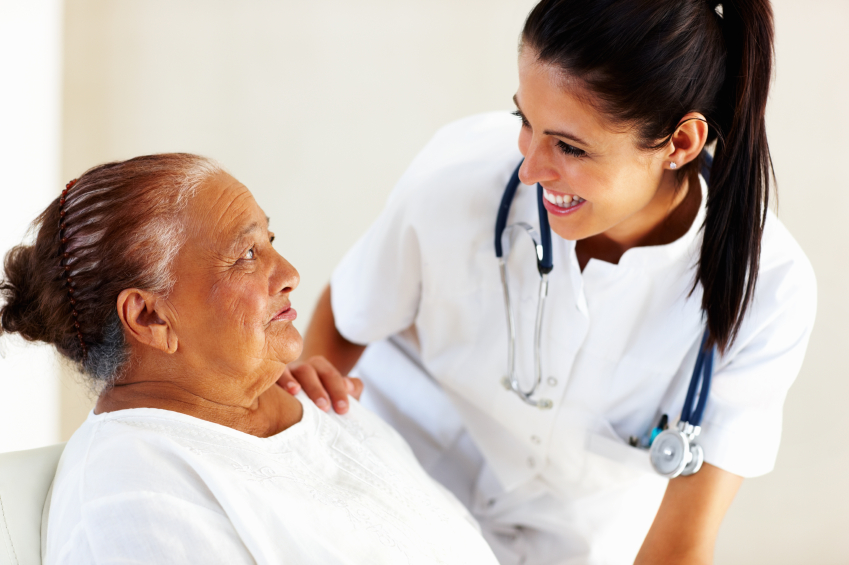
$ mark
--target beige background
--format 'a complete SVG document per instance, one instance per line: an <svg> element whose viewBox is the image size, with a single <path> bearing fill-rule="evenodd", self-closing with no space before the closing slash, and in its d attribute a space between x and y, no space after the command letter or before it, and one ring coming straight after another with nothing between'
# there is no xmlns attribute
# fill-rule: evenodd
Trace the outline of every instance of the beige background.
<svg viewBox="0 0 849 565"><path fill-rule="evenodd" d="M313 0L306 2L267 0L66 0L61 175L65 180L100 162L154 152L191 151L215 157L250 188L271 218L281 252L301 271L302 284L294 296L301 329L306 328L315 298L342 254L375 218L392 186L416 152L442 123L473 113L510 107L516 84L516 41L531 0ZM849 198L842 168L849 155L849 72L849 3L844 0L798 2L776 0L777 72L768 118L770 139L780 188L779 214L810 257L819 279L819 312L807 359L787 402L783 444L775 473L746 481L723 526L717 548L717 564L849 563L849 491L845 435L849 429L849 362L843 353L849 345L849 300L844 293L849 255ZM62 437L69 437L90 403L66 375L62 387Z"/></svg>

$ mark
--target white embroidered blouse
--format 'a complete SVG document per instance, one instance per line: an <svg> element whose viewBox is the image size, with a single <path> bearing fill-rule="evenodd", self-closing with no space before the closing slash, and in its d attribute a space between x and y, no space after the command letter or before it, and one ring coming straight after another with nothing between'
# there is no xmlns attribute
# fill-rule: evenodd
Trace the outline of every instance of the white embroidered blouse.
<svg viewBox="0 0 849 565"><path fill-rule="evenodd" d="M354 402L346 416L322 413L300 393L304 411L301 422L274 436L262 439L223 426L170 411L154 409L134 409L89 416L65 448L54 485L47 534L46 564L169 563L283 563L362 564L397 563L496 564L495 558L465 508L422 470L406 443L383 421Z"/></svg>

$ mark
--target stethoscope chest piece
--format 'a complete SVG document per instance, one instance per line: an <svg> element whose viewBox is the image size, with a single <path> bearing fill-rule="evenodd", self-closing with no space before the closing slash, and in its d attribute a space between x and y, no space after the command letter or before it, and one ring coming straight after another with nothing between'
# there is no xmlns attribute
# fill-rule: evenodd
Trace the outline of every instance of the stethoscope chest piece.
<svg viewBox="0 0 849 565"><path fill-rule="evenodd" d="M689 450L692 456L690 460L685 467L681 474L684 476L688 476L693 474L700 470L701 467L704 462L704 453L703 449L700 445L691 443L689 447Z"/></svg>
<svg viewBox="0 0 849 565"><path fill-rule="evenodd" d="M651 463L659 474L668 478L673 478L681 474L691 458L688 439L678 430L669 429L660 433L652 443L650 450Z"/></svg>
<svg viewBox="0 0 849 565"><path fill-rule="evenodd" d="M659 474L670 479L681 475L687 476L699 471L704 461L704 453L701 446L693 442L699 431L699 427L694 427L684 422L680 422L678 428L664 430L653 441L650 448L650 459L653 466Z"/></svg>

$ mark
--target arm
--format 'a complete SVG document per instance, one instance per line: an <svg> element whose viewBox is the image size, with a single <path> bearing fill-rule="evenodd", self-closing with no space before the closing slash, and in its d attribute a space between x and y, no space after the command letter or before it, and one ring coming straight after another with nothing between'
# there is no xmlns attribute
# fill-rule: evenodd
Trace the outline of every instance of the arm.
<svg viewBox="0 0 849 565"><path fill-rule="evenodd" d="M635 561L635 565L671 565L675 564L706 565L713 563L713 554L715 542L721 522L742 482L743 478L706 463L700 471L693 475L670 480L659 510Z"/></svg>
<svg viewBox="0 0 849 565"><path fill-rule="evenodd" d="M326 411L332 406L337 413L344 414L348 409L347 398L349 394L358 399L363 389L363 384L359 379L342 376L352 369L366 348L346 340L337 330L331 305L330 284L323 292L317 304L307 332L302 353L298 360L288 365L286 370L277 383L294 395L301 387L308 396L320 408Z"/></svg>
<svg viewBox="0 0 849 565"><path fill-rule="evenodd" d="M351 342L344 338L337 330L331 304L331 288L329 283L325 288L317 304L305 336L303 352L299 360L303 360L322 355L342 373L347 374L355 366L366 347Z"/></svg>

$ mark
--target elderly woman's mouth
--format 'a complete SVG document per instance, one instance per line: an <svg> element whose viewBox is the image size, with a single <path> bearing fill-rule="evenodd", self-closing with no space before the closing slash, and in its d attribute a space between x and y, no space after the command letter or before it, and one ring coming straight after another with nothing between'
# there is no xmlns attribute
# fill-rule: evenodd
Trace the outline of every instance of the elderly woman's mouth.
<svg viewBox="0 0 849 565"><path fill-rule="evenodd" d="M277 313L272 319L272 321L294 321L297 317L297 313L295 309L290 306L288 306Z"/></svg>

